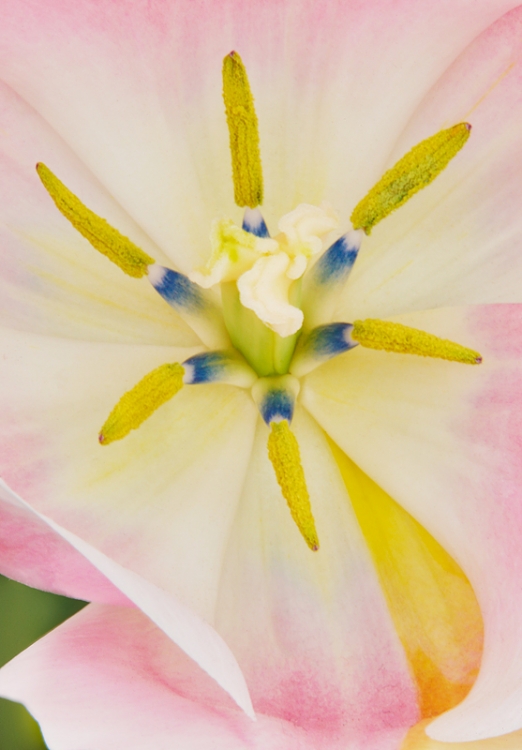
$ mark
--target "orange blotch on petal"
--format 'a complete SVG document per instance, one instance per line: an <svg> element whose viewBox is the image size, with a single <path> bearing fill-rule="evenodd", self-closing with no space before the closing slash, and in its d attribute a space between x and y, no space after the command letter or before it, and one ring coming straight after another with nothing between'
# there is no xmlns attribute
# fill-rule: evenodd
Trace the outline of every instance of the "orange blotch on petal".
<svg viewBox="0 0 522 750"><path fill-rule="evenodd" d="M375 565L395 627L403 646L417 686L420 711L424 719L436 716L460 703L469 692L478 674L483 648L483 622L478 603L468 579L453 559L423 527L364 473L333 443L329 441Z"/></svg>

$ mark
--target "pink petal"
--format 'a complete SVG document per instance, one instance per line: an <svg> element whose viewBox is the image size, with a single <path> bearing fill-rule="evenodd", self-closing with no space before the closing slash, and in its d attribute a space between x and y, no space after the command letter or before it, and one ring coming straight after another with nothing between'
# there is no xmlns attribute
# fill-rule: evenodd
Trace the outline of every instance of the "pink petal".
<svg viewBox="0 0 522 750"><path fill-rule="evenodd" d="M3 0L0 61L3 79L46 119L143 230L187 272L207 258L209 221L224 210L234 210L220 76L221 60L232 48L240 51L250 72L260 121L269 218L275 218L304 200L316 204L326 197L347 215L380 173L385 159L418 103L455 57L477 34L516 3L512 0L444 0L419 2L415 0L335 1L326 5L296 0L270 0L259 4L244 0L211 0L121 4L87 0L54 0L44 6L37 0Z"/></svg>
<svg viewBox="0 0 522 750"><path fill-rule="evenodd" d="M466 304L522 301L522 256L520 252L522 225L519 197L522 191L522 143L519 125L522 115L522 9L520 5L488 29L469 46L428 93L400 139L390 158L391 163L416 143L439 129L460 121L469 121L473 127L469 142L435 182L380 225L363 245L346 290L345 300L339 312L340 318L350 320L367 316L386 317L417 309Z"/></svg>
<svg viewBox="0 0 522 750"><path fill-rule="evenodd" d="M17 496L0 480L0 569L2 574L19 581L27 585L75 598L113 604L124 604L130 601L58 533L21 503Z"/></svg>
<svg viewBox="0 0 522 750"><path fill-rule="evenodd" d="M473 368L453 363L366 350L361 347L309 376L304 396L306 406L340 447L368 474L422 523L463 568L475 590L485 623L485 640L482 667L476 683L464 702L432 723L427 731L441 741L469 741L514 731L522 727L520 674L522 669L522 597L520 585L522 570L521 458L520 453L521 417L520 413L522 330L522 306L509 305L437 310L402 317L403 322L474 347L485 357L482 366Z"/></svg>
<svg viewBox="0 0 522 750"><path fill-rule="evenodd" d="M241 714L227 696L223 693L157 629L139 611L91 605L20 655L0 671L0 692L11 699L23 701L40 722L47 742L55 750L83 750L87 747L108 750L124 747L129 750L171 750L174 746L188 750L240 750L252 748L259 750L342 750L363 750L359 743L332 744L324 737L319 744L304 731L288 722L260 714L254 722ZM376 733L365 750L398 750L405 729L383 734Z"/></svg>
<svg viewBox="0 0 522 750"><path fill-rule="evenodd" d="M20 498L6 488L11 501L44 524L65 542L70 544L72 550L78 552L90 563L111 583L115 585L119 597L112 595L113 600L126 604L134 603L175 643L227 692L246 714L253 717L253 710L248 690L241 672L233 655L219 636L208 624L170 595L112 560L78 537L43 515L36 512Z"/></svg>

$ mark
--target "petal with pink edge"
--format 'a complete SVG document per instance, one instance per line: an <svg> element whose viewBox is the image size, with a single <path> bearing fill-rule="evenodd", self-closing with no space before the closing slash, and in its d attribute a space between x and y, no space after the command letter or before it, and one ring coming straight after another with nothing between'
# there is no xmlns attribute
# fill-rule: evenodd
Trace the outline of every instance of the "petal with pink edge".
<svg viewBox="0 0 522 750"><path fill-rule="evenodd" d="M57 532L31 510L0 480L0 573L32 587L75 598L109 604L124 604L129 602L118 588L114 587L91 563Z"/></svg>
<svg viewBox="0 0 522 750"><path fill-rule="evenodd" d="M320 745L301 727L269 715L258 714L256 722L249 719L139 611L91 605L9 663L0 673L0 694L23 702L41 723L46 741L53 750L84 750L89 747L105 750L122 747L132 750L172 750L173 746L189 750L315 750L319 747L331 750L363 750L358 742L331 743L323 737ZM405 729L383 733L375 732L370 745L363 745L365 750L399 750Z"/></svg>
<svg viewBox="0 0 522 750"><path fill-rule="evenodd" d="M234 657L219 635L205 622L171 595L115 562L95 548L43 515L36 512L20 498L5 488L14 503L45 524L70 546L72 551L76 551L109 581L115 586L120 594L119 601L126 604L134 603L175 643L227 692L246 714L253 718L253 709L245 681Z"/></svg>
<svg viewBox="0 0 522 750"><path fill-rule="evenodd" d="M416 143L440 129L461 121L469 121L473 127L468 143L435 182L382 223L364 242L337 315L346 320L364 317L387 317L418 309L467 304L522 301L522 256L521 252L522 220L519 197L522 191L522 144L519 125L522 115L522 5L489 28L468 47L428 93L402 135L390 158L390 165Z"/></svg>
<svg viewBox="0 0 522 750"><path fill-rule="evenodd" d="M249 685L255 710L304 726L319 748L354 743L356 747L371 747L371 735L414 724L419 716L417 693L367 547L350 504L347 493L323 433L303 410L297 410L292 426L298 440L321 548L311 553L292 520L267 457L267 427L259 422L252 458L224 562L215 625L237 657Z"/></svg>
<svg viewBox="0 0 522 750"><path fill-rule="evenodd" d="M0 63L3 79L44 117L135 221L186 272L207 259L209 222L233 203L227 133L221 96L221 59L234 48L243 55L250 75L260 121L262 154L266 173L267 217L274 220L303 201L317 204L326 198L347 216L362 194L381 174L384 161L418 103L460 51L489 24L516 4L513 0L378 0L367 2L337 0L326 4L297 0L271 0L261 3L239 0L133 2L124 6L99 0L52 0L43 7L39 0L3 0Z"/></svg>
<svg viewBox="0 0 522 750"><path fill-rule="evenodd" d="M466 573L476 593L485 625L484 655L480 674L467 698L458 706L434 721L427 730L430 735L443 741L469 741L511 732L522 727L522 690L520 680L522 665L522 604L520 584L522 573L521 452L522 417L520 412L522 385L522 306L503 305L435 310L401 317L403 323L473 346L485 357L480 368L359 348L326 365L308 377L302 398L307 408L342 450L406 509L437 539Z"/></svg>

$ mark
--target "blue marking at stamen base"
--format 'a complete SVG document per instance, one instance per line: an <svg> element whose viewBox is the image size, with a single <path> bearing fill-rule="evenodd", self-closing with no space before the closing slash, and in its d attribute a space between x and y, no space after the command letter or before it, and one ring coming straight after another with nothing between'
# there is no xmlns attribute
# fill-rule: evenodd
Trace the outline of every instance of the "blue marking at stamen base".
<svg viewBox="0 0 522 750"><path fill-rule="evenodd" d="M260 407L260 412L263 419L267 425L270 425L272 422L286 420L290 423L293 417L295 403L295 399L294 395L286 390L278 388L268 391Z"/></svg>
<svg viewBox="0 0 522 750"><path fill-rule="evenodd" d="M191 357L182 363L185 370L184 382L187 384L197 384L213 382L221 380L230 357L221 352L206 352Z"/></svg>
<svg viewBox="0 0 522 750"><path fill-rule="evenodd" d="M344 281L349 274L354 264L358 254L360 243L354 242L354 236L351 232L341 237L334 243L330 247L322 256L316 264L314 268L314 273L317 283L324 284L338 283Z"/></svg>
<svg viewBox="0 0 522 750"><path fill-rule="evenodd" d="M189 280L186 276L168 268L156 264L149 267L149 279L151 284L162 297L173 307L178 308L194 313L201 312L206 306L206 302L202 292L198 285Z"/></svg>
<svg viewBox="0 0 522 750"><path fill-rule="evenodd" d="M269 238L270 236L265 222L259 209L251 209L247 208L245 211L242 225L242 229L261 238Z"/></svg>
<svg viewBox="0 0 522 750"><path fill-rule="evenodd" d="M331 358L356 346L357 342L351 339L350 335L353 328L353 324L343 323L333 323L317 327L311 331L304 344L307 354L321 358Z"/></svg>

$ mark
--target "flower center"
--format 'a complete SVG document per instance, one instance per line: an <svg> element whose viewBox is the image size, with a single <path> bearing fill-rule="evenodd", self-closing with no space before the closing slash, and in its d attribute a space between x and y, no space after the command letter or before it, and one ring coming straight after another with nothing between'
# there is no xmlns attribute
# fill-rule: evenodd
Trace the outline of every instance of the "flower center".
<svg viewBox="0 0 522 750"><path fill-rule="evenodd" d="M294 521L310 549L318 550L319 542L297 441L290 428L302 377L331 358L358 346L398 353L440 358L466 364L480 364L480 354L459 344L393 322L378 320L332 322L336 301L357 258L363 237L380 221L436 178L467 141L471 127L466 123L458 124L421 142L390 169L354 209L351 218L353 229L327 246L324 241L339 225L337 215L327 203L319 207L302 203L279 220L277 234L271 238L259 208L264 196L257 119L246 71L238 54L232 51L223 62L223 91L229 134L235 202L246 210L241 228L228 218L213 221L210 237L211 253L206 265L186 276L170 268L165 268L85 206L44 164L37 164L38 175L59 210L88 241L132 278L146 277L159 294L190 325L200 339L205 350L181 363L167 363L147 374L113 408L99 434L99 444L106 446L127 436L182 388L218 382L249 390L269 431L267 441L268 455ZM217 302L212 287L220 287L221 303Z"/></svg>
<svg viewBox="0 0 522 750"><path fill-rule="evenodd" d="M241 229L228 219L218 220L213 223L211 234L212 253L205 267L190 274L189 279L204 288L220 285L224 320L232 342L259 376L284 374L288 371L297 340L297 335L303 326L304 316L301 306L302 278L311 262L324 250L321 237L338 227L338 218L327 204L320 207L303 204L279 220L279 233L271 240L259 209L248 211Z"/></svg>

